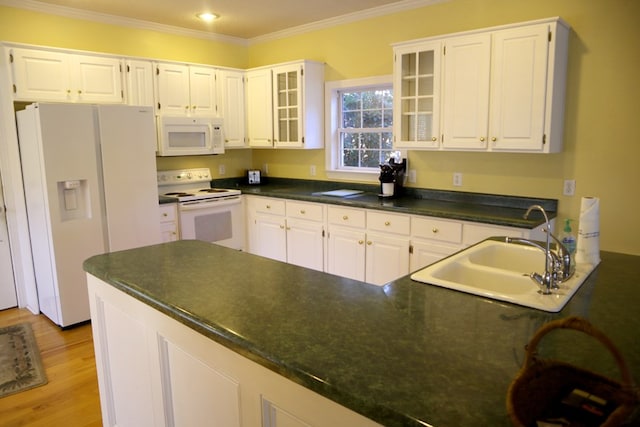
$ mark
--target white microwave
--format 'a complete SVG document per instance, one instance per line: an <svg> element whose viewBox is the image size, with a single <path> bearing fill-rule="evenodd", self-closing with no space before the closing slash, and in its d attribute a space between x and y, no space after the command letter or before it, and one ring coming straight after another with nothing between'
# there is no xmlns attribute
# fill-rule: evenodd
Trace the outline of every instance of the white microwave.
<svg viewBox="0 0 640 427"><path fill-rule="evenodd" d="M224 153L224 144L223 119L211 117L158 116L158 156L167 156L219 154Z"/></svg>

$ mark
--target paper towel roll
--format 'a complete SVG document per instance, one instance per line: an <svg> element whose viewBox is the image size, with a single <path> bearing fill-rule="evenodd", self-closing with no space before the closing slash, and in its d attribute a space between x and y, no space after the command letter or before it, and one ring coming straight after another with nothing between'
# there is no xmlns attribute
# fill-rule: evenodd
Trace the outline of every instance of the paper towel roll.
<svg viewBox="0 0 640 427"><path fill-rule="evenodd" d="M586 263L596 265L600 262L599 235L600 235L599 212L599 198L595 197L583 197L581 201L581 205L579 221L579 228L577 240L576 263Z"/></svg>

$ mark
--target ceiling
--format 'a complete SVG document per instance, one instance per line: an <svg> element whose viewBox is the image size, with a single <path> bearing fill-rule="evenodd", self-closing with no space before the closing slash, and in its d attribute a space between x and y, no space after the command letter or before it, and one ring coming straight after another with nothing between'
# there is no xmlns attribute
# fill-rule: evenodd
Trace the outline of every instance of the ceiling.
<svg viewBox="0 0 640 427"><path fill-rule="evenodd" d="M349 17L352 21L359 16L381 15L395 11L419 7L441 1L439 0L133 0L1 0L0 4L65 15L66 14L78 16L78 12L88 12L87 19L109 16L111 18L133 20L243 39L251 39L323 21L345 19ZM197 19L196 14L202 12L213 12L221 17L210 24Z"/></svg>

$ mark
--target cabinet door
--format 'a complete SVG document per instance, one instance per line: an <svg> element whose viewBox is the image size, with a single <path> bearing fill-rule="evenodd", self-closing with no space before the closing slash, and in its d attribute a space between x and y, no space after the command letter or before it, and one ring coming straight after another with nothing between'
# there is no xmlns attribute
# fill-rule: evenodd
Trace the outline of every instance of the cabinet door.
<svg viewBox="0 0 640 427"><path fill-rule="evenodd" d="M246 88L247 92L247 126L249 146L254 147L273 147L272 83L271 69L262 69L247 72L247 84Z"/></svg>
<svg viewBox="0 0 640 427"><path fill-rule="evenodd" d="M138 60L126 60L125 64L126 72L127 102L130 105L154 106L153 79L153 67L151 62Z"/></svg>
<svg viewBox="0 0 640 427"><path fill-rule="evenodd" d="M123 103L122 76L122 63L120 59L115 58L79 55L72 55L72 73L71 77L76 98L81 102L112 103Z"/></svg>
<svg viewBox="0 0 640 427"><path fill-rule="evenodd" d="M321 222L309 221L291 218L287 218L287 241L286 245L287 251L287 262L296 265L320 271L323 271L324 263L324 237L323 235L324 227Z"/></svg>
<svg viewBox="0 0 640 427"><path fill-rule="evenodd" d="M178 240L177 210L175 204L166 204L159 207L160 220L161 238L161 242L168 242Z"/></svg>
<svg viewBox="0 0 640 427"><path fill-rule="evenodd" d="M439 123L440 117L440 72L441 42L433 42L414 47L407 47L395 50L394 79L394 146L401 148L435 148L439 147L440 137Z"/></svg>
<svg viewBox="0 0 640 427"><path fill-rule="evenodd" d="M255 240L252 249L254 254L284 262L287 262L287 258L285 221L285 217L281 216L257 214L255 217L255 225L254 234Z"/></svg>
<svg viewBox="0 0 640 427"><path fill-rule="evenodd" d="M218 107L218 111L224 119L225 147L229 148L244 147L246 146L245 106L244 71L225 70L221 70L218 76L218 94L219 98Z"/></svg>
<svg viewBox="0 0 640 427"><path fill-rule="evenodd" d="M162 114L171 114L184 115L190 113L189 82L189 67L185 65L159 63L157 66L157 81L158 89L157 93L158 99L158 111Z"/></svg>
<svg viewBox="0 0 640 427"><path fill-rule="evenodd" d="M365 245L366 235L364 231L351 229L340 227L330 227L327 243L328 245L327 255L328 253L327 272L340 276L362 281L365 281Z"/></svg>
<svg viewBox="0 0 640 427"><path fill-rule="evenodd" d="M366 281L373 284L382 285L409 273L409 238L399 238L389 235L374 233L368 233L366 244Z"/></svg>
<svg viewBox="0 0 640 427"><path fill-rule="evenodd" d="M302 125L302 83L301 78L302 66L294 65L295 66L278 67L273 69L273 113L274 145L277 147L298 147L302 146L302 138L303 134Z"/></svg>
<svg viewBox="0 0 640 427"><path fill-rule="evenodd" d="M549 32L547 24L543 24L499 31L493 34L493 59L491 84L490 129L490 137L492 149L513 151L522 150L542 150L543 146L548 53L549 43L548 36Z"/></svg>
<svg viewBox="0 0 640 427"><path fill-rule="evenodd" d="M445 42L444 68L443 115L443 134L442 147L455 149L459 148L485 150L487 146L489 103L490 59L491 39L489 33L471 36L454 38Z"/></svg>
<svg viewBox="0 0 640 427"><path fill-rule="evenodd" d="M461 245L450 244L423 240L412 240L411 244L410 263L409 272L414 272L446 257L462 249Z"/></svg>
<svg viewBox="0 0 640 427"><path fill-rule="evenodd" d="M70 60L69 55L61 53L26 49L12 48L10 52L10 59L12 66L15 99L19 100L32 101L71 101Z"/></svg>
<svg viewBox="0 0 640 427"><path fill-rule="evenodd" d="M203 116L213 116L217 115L216 106L216 69L208 67L203 67L189 66L189 93L191 114Z"/></svg>

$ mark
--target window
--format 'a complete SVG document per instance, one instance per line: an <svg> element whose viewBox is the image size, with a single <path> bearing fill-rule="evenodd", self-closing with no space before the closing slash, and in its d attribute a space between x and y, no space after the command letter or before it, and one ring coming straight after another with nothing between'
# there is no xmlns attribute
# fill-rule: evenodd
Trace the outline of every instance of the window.
<svg viewBox="0 0 640 427"><path fill-rule="evenodd" d="M377 181L380 169L379 165L388 161L390 154L394 151L392 145L393 103L392 76L368 78L327 82L325 91L327 126L326 132L327 140L326 147L327 173L329 177L337 179Z"/></svg>
<svg viewBox="0 0 640 427"><path fill-rule="evenodd" d="M362 168L372 168L377 170L380 164L388 161L392 148L392 89L381 87L362 90L339 90L339 104L340 124L338 129L339 147L339 169Z"/></svg>

